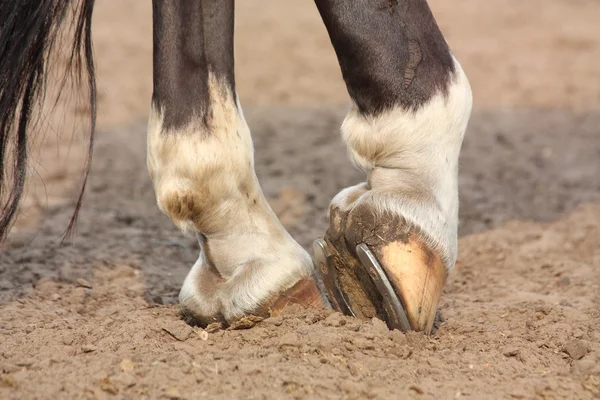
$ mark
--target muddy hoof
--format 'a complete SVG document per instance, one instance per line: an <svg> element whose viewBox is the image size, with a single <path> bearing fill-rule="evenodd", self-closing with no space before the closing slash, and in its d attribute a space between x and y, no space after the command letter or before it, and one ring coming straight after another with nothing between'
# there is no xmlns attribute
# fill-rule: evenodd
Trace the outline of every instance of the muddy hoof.
<svg viewBox="0 0 600 400"><path fill-rule="evenodd" d="M313 247L316 269L326 289L329 301L333 308L347 315L366 318L378 317L384 320L391 329L422 331L427 334L431 333L437 314L437 307L446 279L446 270L440 258L423 244L418 235L408 231L398 240L387 241L383 240L370 241L370 246L366 243L359 243L350 251L347 240L335 243L328 237L316 240Z"/></svg>

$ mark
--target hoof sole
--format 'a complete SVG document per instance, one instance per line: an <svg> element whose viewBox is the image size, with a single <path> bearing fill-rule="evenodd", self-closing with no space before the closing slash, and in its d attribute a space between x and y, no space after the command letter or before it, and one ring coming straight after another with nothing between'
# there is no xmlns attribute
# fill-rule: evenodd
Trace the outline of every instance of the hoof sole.
<svg viewBox="0 0 600 400"><path fill-rule="evenodd" d="M429 335L431 331L436 317L438 304L446 278L446 271L439 257L430 251L422 244L413 240L391 242L379 248L371 249L364 242L356 246L355 252L358 259L353 266L343 266L343 260L336 249L324 239L318 239L313 243L314 261L318 275L326 289L329 301L334 309L351 316L359 314L352 306L356 290L348 291L342 287L339 268L362 269L361 275L369 277L369 288L365 288L365 279L359 280L355 272L343 274L347 277L355 277L357 281L355 287L360 287L364 289L360 296L369 298L375 308L384 311L379 313L391 329L422 331Z"/></svg>

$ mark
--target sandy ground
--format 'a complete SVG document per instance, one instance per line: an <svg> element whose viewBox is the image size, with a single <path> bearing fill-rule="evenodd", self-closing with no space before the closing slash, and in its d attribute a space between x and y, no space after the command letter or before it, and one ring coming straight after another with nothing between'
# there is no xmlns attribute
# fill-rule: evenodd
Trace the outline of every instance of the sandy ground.
<svg viewBox="0 0 600 400"><path fill-rule="evenodd" d="M432 337L388 331L380 321L358 321L326 311L290 310L287 315L258 323L252 329L206 332L181 322L173 304L184 276L198 254L197 244L179 234L157 209L145 165L145 123L151 88L151 25L149 1L98 2L94 23L100 94L99 136L91 180L77 235L70 246L57 246L71 213L70 200L78 180L83 140L58 133L82 111L73 105L64 113L48 116L49 128L39 143L23 214L0 258L0 398L424 398L553 398L576 399L600 398L600 227L600 71L600 41L594 15L600 15L600 4L594 1L531 0L482 3L477 0L431 1L432 8L453 50L470 76L476 103L461 159L461 234L458 263L447 285L441 306L446 321ZM348 100L327 35L310 1L238 1L236 54L239 90L255 140L257 169L266 194L287 228L305 247L325 231L327 203L338 190L363 179L349 164L337 133Z"/></svg>

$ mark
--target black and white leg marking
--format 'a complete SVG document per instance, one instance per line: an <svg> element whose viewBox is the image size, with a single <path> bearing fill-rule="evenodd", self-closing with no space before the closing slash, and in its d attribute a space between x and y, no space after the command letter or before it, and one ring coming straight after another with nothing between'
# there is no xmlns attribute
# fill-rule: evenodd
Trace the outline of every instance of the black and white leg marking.
<svg viewBox="0 0 600 400"><path fill-rule="evenodd" d="M197 232L202 250L199 258L186 279L180 294L180 301L187 314L206 321L221 315L228 321L253 311L271 297L295 284L301 278L309 277L312 269L310 257L290 236L282 226L266 201L254 172L253 147L251 136L235 91L233 48L234 0L171 1L154 0L154 90L148 132L148 168L153 181L159 207L184 231Z"/></svg>
<svg viewBox="0 0 600 400"><path fill-rule="evenodd" d="M351 159L367 176L367 182L344 190L331 201L329 237L346 237L339 241L357 258L357 248L368 235L377 236L389 220L396 220L395 225L417 236L416 242L424 244L425 253L431 252L440 259L447 273L455 265L457 250L458 207L458 157L471 111L472 97L470 86L462 68L450 51L425 0L348 1L340 0L315 0L331 39L352 101L352 106L342 125L341 131ZM372 247L381 250L396 237L372 239ZM372 232L356 232L362 229L351 221L374 221Z"/></svg>

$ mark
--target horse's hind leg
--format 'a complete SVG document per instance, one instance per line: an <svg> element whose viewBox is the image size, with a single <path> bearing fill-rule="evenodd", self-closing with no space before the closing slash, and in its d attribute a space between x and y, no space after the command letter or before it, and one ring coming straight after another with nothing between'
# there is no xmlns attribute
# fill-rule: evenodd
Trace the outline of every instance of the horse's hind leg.
<svg viewBox="0 0 600 400"><path fill-rule="evenodd" d="M238 100L235 87L233 51L234 0L177 1L153 0L154 28L154 88L148 132L148 168L154 184L158 205L179 227L198 236L202 251L184 283L180 295L180 301L185 313L206 323L221 318L229 321L249 313L264 312L275 303L279 295L300 282L304 295L317 303L321 301L311 280L312 262L309 255L286 232L269 206L260 188L254 169L252 139Z"/></svg>
<svg viewBox="0 0 600 400"><path fill-rule="evenodd" d="M333 305L347 312L366 317L378 315L394 327L430 331L447 273L455 263L457 251L458 201L457 173L459 153L471 110L471 90L462 69L451 53L429 9L426 0L371 1L315 0L334 46L353 105L342 126L342 135L354 163L366 172L367 182L344 190L335 197L330 206L330 227L320 250L322 262L331 266L323 271Z"/></svg>

